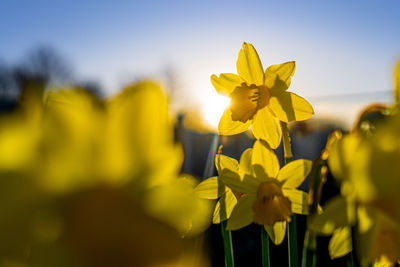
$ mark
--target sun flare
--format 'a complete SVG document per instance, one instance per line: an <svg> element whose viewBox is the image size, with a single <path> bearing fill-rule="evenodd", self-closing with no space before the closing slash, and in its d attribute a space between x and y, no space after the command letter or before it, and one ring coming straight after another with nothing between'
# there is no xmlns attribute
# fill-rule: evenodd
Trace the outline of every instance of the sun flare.
<svg viewBox="0 0 400 267"><path fill-rule="evenodd" d="M230 99L224 96L218 94L217 92L213 91L208 97L203 107L203 114L205 121L217 131L219 122L222 115L225 109L229 106L230 102Z"/></svg>

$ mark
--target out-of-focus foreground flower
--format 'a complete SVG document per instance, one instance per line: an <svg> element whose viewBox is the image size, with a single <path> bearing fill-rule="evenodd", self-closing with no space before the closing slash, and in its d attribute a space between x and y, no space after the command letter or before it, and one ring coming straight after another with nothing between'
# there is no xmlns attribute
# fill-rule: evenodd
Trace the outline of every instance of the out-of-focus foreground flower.
<svg viewBox="0 0 400 267"><path fill-rule="evenodd" d="M0 256L2 267L14 264L48 266L148 266L187 262L194 251L186 253L193 240L180 238L198 234L208 226L207 215L210 211L209 203L197 197L193 192L196 182L192 177L179 175L183 157L182 148L173 141L173 124L169 117L166 98L158 85L152 82L141 82L127 87L117 96L107 101L102 101L82 89L50 90L46 95L43 105L35 103L33 112L42 116L28 116L18 112L10 116L1 118L0 127L0 237Z"/></svg>
<svg viewBox="0 0 400 267"><path fill-rule="evenodd" d="M237 69L238 75L230 73L221 73L218 78L215 74L211 76L211 82L219 93L230 96L231 100L231 105L226 110L222 116L219 125L219 133L223 135L231 135L240 133L246 131L251 125L254 136L265 141L273 148L277 148L281 142L282 132L278 120L285 122L298 121L305 120L311 117L314 113L312 106L303 98L291 92L286 91L289 87L291 83L291 78L294 74L295 70L295 63L294 61L268 67L264 72L262 65L256 50L250 43L243 43L243 46L239 53L237 64Z"/></svg>
<svg viewBox="0 0 400 267"><path fill-rule="evenodd" d="M355 244L363 265L376 262L388 264L392 264L400 259L400 198L398 194L398 189L400 185L400 172L399 168L400 156L400 149L398 141L400 137L400 118L396 117L381 123L375 131L362 136L362 132L354 132L345 136L334 144L328 161L330 169L335 178L341 183L341 195L331 200L325 205L323 214L312 219L311 229L324 234L331 234L335 231L344 231L341 236L336 236L336 243L342 244L342 251L351 249L351 241L350 226L356 226Z"/></svg>

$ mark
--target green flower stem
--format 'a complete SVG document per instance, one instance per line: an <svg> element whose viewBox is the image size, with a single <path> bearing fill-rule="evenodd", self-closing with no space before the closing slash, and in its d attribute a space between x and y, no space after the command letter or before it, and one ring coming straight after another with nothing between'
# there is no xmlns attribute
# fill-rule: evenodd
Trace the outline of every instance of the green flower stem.
<svg viewBox="0 0 400 267"><path fill-rule="evenodd" d="M262 249L262 266L264 267L268 267L270 266L269 251L269 238L264 226L261 226L261 231Z"/></svg>
<svg viewBox="0 0 400 267"><path fill-rule="evenodd" d="M232 243L231 231L227 230L226 231L227 222L226 220L221 222L221 227L224 244L225 265L227 267L234 267L234 259Z"/></svg>
<svg viewBox="0 0 400 267"><path fill-rule="evenodd" d="M349 252L351 253L347 256L346 263L346 267L354 267L354 261L353 256L354 258L353 252Z"/></svg>
<svg viewBox="0 0 400 267"><path fill-rule="evenodd" d="M351 261L353 267L359 267L361 266L358 255L358 244L357 235L358 223L357 216L356 219L355 226L352 226L351 229L352 247L352 251L350 254L349 261ZM356 209L357 211L357 206Z"/></svg>
<svg viewBox="0 0 400 267"><path fill-rule="evenodd" d="M305 234L303 250L302 263L302 267L315 267L317 266L316 247L316 235L311 232L307 230Z"/></svg>
<svg viewBox="0 0 400 267"><path fill-rule="evenodd" d="M297 236L296 219L296 215L292 215L292 220L288 225L287 231L288 237L288 245L289 263L289 267L297 267L299 266L298 261L298 257L297 240Z"/></svg>
<svg viewBox="0 0 400 267"><path fill-rule="evenodd" d="M224 245L225 263L225 267L234 267L234 262L233 249L232 244L231 231L226 229L227 221L223 221L221 224L221 228ZM203 175L203 179L204 179L213 175L214 168L215 162L215 157L218 145L218 135L213 133L213 136L210 147ZM221 212L225 211L225 203L221 203Z"/></svg>
<svg viewBox="0 0 400 267"><path fill-rule="evenodd" d="M294 214L290 223L288 223L287 231L288 237L288 245L289 263L289 267L298 267L299 265L298 257L297 240L296 216L295 214ZM291 145L289 133L287 123L283 122L281 122L282 134L284 149L285 164L287 164L293 160L293 155L291 149Z"/></svg>
<svg viewBox="0 0 400 267"><path fill-rule="evenodd" d="M311 172L309 186L309 194L311 194L313 201L311 206L309 210L309 215L317 214L318 210L318 205L320 201L321 195L322 187L326 181L326 176L327 170L326 161L322 159L322 155L318 158L317 158L313 165L313 168ZM313 267L317 266L317 245L316 234L311 231L306 230L303 247L302 262L302 267Z"/></svg>

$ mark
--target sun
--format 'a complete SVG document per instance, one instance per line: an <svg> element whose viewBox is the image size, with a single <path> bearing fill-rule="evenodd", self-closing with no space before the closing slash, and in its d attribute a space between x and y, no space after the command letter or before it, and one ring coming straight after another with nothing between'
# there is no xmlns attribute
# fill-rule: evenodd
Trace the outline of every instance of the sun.
<svg viewBox="0 0 400 267"><path fill-rule="evenodd" d="M206 101L203 105L203 115L206 122L207 123L216 131L218 130L218 125L221 117L225 109L229 106L230 102L230 99L224 96L220 95L217 92L213 91L207 97Z"/></svg>

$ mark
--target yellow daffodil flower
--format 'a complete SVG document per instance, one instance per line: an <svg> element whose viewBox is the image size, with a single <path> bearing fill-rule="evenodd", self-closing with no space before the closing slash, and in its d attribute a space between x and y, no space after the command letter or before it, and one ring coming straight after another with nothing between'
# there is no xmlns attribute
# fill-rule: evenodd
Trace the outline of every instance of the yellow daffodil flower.
<svg viewBox="0 0 400 267"><path fill-rule="evenodd" d="M254 136L258 139L264 140L273 148L278 147L280 143L282 134L278 119L285 122L306 120L312 116L314 112L312 106L303 98L291 92L286 91L289 87L295 71L295 62L293 61L271 66L264 71L258 55L254 47L248 43L243 43L243 46L239 53L237 64L237 69L238 75L230 73L221 73L218 78L215 74L211 76L211 81L217 91L221 94L231 97L231 105L225 111L221 118L219 125L219 133L223 135L231 135L240 133L246 131L251 125Z"/></svg>
<svg viewBox="0 0 400 267"><path fill-rule="evenodd" d="M281 170L277 158L274 152L262 141L257 140L252 149L246 150L245 160L241 160L239 169L231 168L222 168L220 177L223 182L233 190L242 194L233 210L227 225L227 229L235 230L246 226L253 222L263 225L274 243L279 244L283 241L286 230L286 222L290 221L292 213L303 214L307 214L308 210L307 201L307 193L296 189L305 180L311 169L311 161L302 159L293 161L286 165Z"/></svg>

